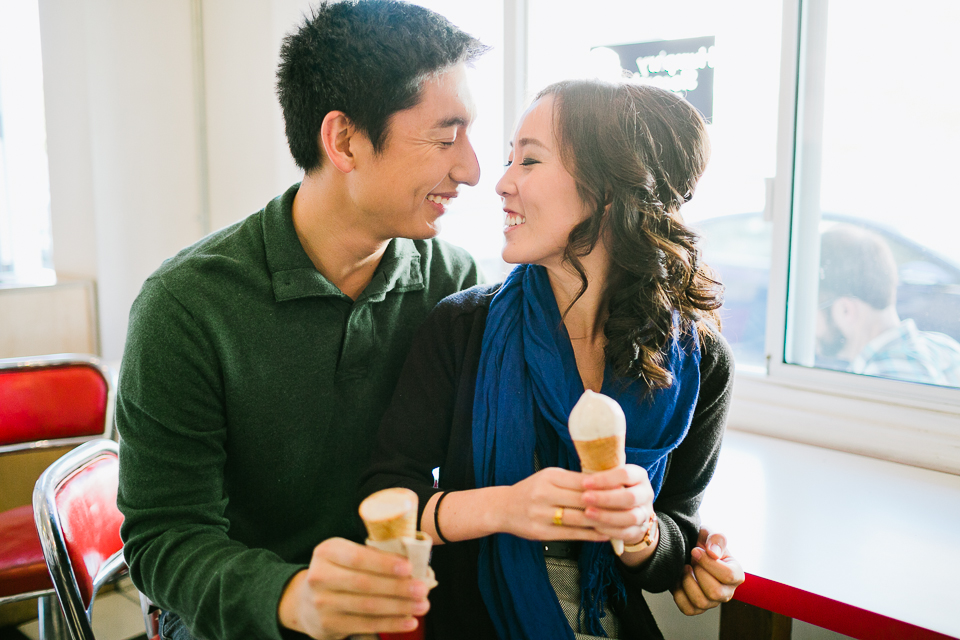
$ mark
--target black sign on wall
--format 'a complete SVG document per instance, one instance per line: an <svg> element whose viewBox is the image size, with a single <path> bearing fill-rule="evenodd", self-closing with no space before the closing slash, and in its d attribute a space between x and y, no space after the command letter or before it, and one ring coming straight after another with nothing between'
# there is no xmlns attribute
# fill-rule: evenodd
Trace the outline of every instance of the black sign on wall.
<svg viewBox="0 0 960 640"><path fill-rule="evenodd" d="M649 84L682 94L693 106L697 108L708 122L712 119L714 72L713 60L715 36L613 45L601 47L614 51L619 57L625 75L640 83Z"/></svg>

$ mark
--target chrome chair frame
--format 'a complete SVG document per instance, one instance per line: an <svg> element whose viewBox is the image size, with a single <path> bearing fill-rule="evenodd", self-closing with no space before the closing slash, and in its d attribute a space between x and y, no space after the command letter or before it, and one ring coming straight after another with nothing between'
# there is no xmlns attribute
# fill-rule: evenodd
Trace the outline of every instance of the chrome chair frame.
<svg viewBox="0 0 960 640"><path fill-rule="evenodd" d="M114 581L128 572L121 549L110 556L94 577L90 604L86 608L82 601L78 584L63 536L62 524L56 503L57 491L64 482L91 462L105 455L119 456L118 444L111 440L99 439L87 443L67 453L47 469L37 482L33 496L34 513L44 555L65 620L68 631L75 640L95 640L91 624L92 609L96 594L104 584Z"/></svg>
<svg viewBox="0 0 960 640"><path fill-rule="evenodd" d="M85 365L99 371L107 386L107 400L103 430L99 435L33 440L25 442L0 446L0 456L34 450L77 445L94 439L114 437L114 413L116 398L116 376L113 370L104 364L99 358L87 354L63 353L48 355L0 359L0 374L18 370L39 369L73 365ZM55 600L55 592L53 588L0 597L0 605L32 599L38 599L38 612L40 639L55 640L66 637L63 631L63 621L59 614L59 607Z"/></svg>

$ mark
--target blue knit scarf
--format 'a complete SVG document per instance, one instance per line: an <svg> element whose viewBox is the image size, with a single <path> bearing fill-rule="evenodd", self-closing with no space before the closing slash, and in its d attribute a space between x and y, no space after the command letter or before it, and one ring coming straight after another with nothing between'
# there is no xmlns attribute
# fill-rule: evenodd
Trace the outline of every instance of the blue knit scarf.
<svg viewBox="0 0 960 640"><path fill-rule="evenodd" d="M584 391L572 348L544 268L524 264L514 269L492 300L483 337L473 410L473 449L476 487L511 485L534 474L534 451L544 465L580 471L579 460L566 427L569 413ZM663 364L673 375L674 385L643 396L644 383L616 380L608 363L601 392L618 400L627 418L626 461L646 468L655 493L660 493L669 452L679 445L689 429L699 391L699 348L695 330L681 335L676 331ZM548 578L540 543L501 533L481 539L478 568L480 591L501 640L532 640L536 638L575 638ZM610 543L584 543L580 552L581 605L588 634L605 635L599 622L610 593L625 602L625 592Z"/></svg>

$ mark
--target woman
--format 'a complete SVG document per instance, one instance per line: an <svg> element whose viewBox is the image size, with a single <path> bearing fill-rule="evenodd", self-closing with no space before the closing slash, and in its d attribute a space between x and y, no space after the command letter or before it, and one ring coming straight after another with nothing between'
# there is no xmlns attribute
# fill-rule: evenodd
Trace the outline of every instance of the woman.
<svg viewBox="0 0 960 640"><path fill-rule="evenodd" d="M574 81L555 84L542 91L519 124L505 174L497 185L505 210L504 260L519 264L501 287L477 287L440 303L415 340L361 489L363 497L386 486L406 486L420 494L421 528L438 542L432 561L440 586L432 593L428 634L443 638L661 638L640 592L673 589L683 575L685 560L697 544L697 507L715 466L730 397L732 357L715 324L722 290L699 261L696 237L682 222L678 210L691 196L708 160L709 146L703 120L687 102L665 91L645 86ZM594 475L582 475L566 426L570 410L586 388L617 398L627 417L627 465ZM624 539L627 551L617 559L608 540ZM439 490L433 487L432 469L439 467Z"/></svg>

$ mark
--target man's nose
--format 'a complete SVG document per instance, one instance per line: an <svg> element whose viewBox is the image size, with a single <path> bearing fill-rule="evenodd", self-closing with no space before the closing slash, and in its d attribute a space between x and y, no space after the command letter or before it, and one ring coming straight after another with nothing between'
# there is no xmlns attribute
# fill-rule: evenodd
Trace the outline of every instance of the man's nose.
<svg viewBox="0 0 960 640"><path fill-rule="evenodd" d="M474 186L478 184L480 177L480 169L475 150L465 134L461 138L463 143L460 150L460 155L457 163L454 167L450 174L452 179L459 183Z"/></svg>

